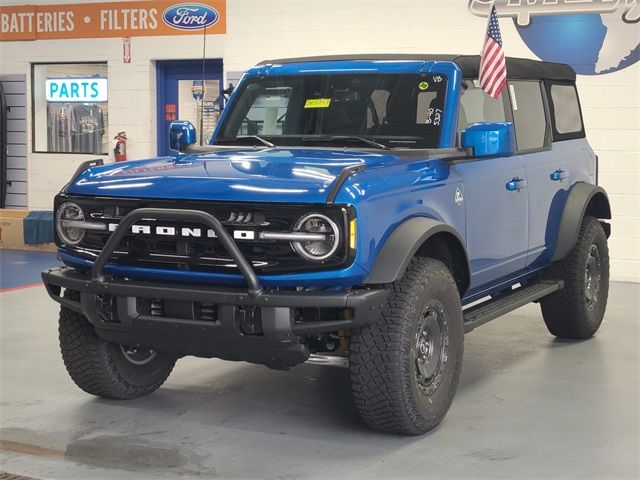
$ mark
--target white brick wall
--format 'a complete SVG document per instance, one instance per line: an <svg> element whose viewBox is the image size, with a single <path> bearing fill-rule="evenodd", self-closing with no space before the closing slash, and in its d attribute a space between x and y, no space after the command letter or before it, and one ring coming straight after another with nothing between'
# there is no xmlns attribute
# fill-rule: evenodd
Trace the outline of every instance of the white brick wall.
<svg viewBox="0 0 640 480"><path fill-rule="evenodd" d="M223 59L225 71L242 70L263 59L305 55L380 52L478 53L484 36L485 20L471 15L464 0L391 1L387 0L227 0L227 34L207 37L207 57ZM609 191L614 215L611 241L612 277L617 280L640 281L640 63L619 72L601 76L580 76L578 81L588 137L600 159L600 183ZM30 73L30 62L107 60L109 67L110 98L109 105L109 139L122 129L129 135L128 152L130 158L142 158L156 154L155 60L199 58L202 50L201 36L132 38L132 64L122 64L122 39L46 41L0 43L0 73ZM80 162L93 157L37 154L29 154L29 204L31 208L50 208L52 196L63 185ZM506 51L509 55L535 58L520 38L511 21L502 19L501 24ZM3 0L4 5L28 3L23 1ZM54 1L31 1L30 3L66 3Z"/></svg>

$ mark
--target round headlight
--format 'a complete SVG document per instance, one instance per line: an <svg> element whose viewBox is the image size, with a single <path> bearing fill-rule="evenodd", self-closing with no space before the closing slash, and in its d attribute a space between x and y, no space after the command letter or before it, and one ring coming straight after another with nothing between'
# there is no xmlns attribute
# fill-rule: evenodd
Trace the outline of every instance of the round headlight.
<svg viewBox="0 0 640 480"><path fill-rule="evenodd" d="M317 234L321 234L325 236L324 240L304 240L292 242L292 246L296 252L305 258L312 261L322 261L331 257L337 250L340 244L340 231L336 223L325 215L315 213L301 217L296 223L293 230L298 233Z"/></svg>
<svg viewBox="0 0 640 480"><path fill-rule="evenodd" d="M59 236L64 243L70 245L76 245L81 242L85 234L85 230L80 228L68 225L68 222L73 221L83 221L85 218L82 209L76 204L72 202L66 202L59 207L56 214L56 229Z"/></svg>

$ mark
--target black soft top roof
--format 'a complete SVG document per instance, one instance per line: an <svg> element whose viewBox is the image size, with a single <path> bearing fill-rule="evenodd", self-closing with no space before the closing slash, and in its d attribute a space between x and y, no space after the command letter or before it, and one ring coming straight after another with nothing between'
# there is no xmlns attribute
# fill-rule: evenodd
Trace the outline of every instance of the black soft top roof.
<svg viewBox="0 0 640 480"><path fill-rule="evenodd" d="M431 54L357 54L350 55L322 56L267 60L260 62L260 65L271 64L314 62L348 60L383 60L387 61L398 60L443 61L450 61L455 63L460 67L464 78L478 78L480 59L480 55L453 55ZM535 80L548 79L553 80L575 82L577 73L569 65L521 58L506 57L508 79L531 79Z"/></svg>

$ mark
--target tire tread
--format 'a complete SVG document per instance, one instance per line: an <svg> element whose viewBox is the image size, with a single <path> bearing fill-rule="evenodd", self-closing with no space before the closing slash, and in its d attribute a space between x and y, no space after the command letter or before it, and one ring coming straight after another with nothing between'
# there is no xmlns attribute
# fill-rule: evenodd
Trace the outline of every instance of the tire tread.
<svg viewBox="0 0 640 480"><path fill-rule="evenodd" d="M87 393L97 396L110 399L134 399L151 393L161 386L172 371L175 361L169 363L163 376L155 382L144 386L134 385L129 382L119 373L108 343L97 336L94 328L83 315L63 306L60 311L59 324L59 340L63 361L68 373L76 385ZM66 290L65 297L78 301L79 293Z"/></svg>
<svg viewBox="0 0 640 480"><path fill-rule="evenodd" d="M582 222L576 244L568 256L552 265L545 274L546 278L560 279L564 281L564 288L542 299L540 303L544 320L550 333L558 337L573 339L582 339L591 337L600 326L606 305L608 294L609 267L608 252L604 230L596 218L587 215ZM599 241L602 259L602 274L598 309L600 318L596 318L595 321L588 321L590 314L587 310L584 299L584 259L589 254L589 250L593 241Z"/></svg>
<svg viewBox="0 0 640 480"><path fill-rule="evenodd" d="M350 363L351 381L354 400L362 418L367 425L381 431L414 435L421 434L436 427L443 417L425 419L421 416L412 400L411 386L406 380L407 368L403 361L403 351L407 343L405 339L411 327L411 322L407 321L407 316L416 307L425 284L432 278L446 282L448 287L458 292L456 284L449 270L442 262L429 258L415 257L410 263L402 279L388 286L391 291L389 298L379 321L351 334ZM459 376L460 364L455 375ZM454 381L457 385L457 376Z"/></svg>

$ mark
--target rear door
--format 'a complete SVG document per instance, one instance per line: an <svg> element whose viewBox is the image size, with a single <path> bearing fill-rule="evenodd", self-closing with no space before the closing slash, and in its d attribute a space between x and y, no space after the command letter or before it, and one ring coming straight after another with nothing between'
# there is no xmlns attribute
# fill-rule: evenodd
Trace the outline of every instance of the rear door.
<svg viewBox="0 0 640 480"><path fill-rule="evenodd" d="M519 154L506 157L480 159L458 162L455 166L463 181L462 203L465 207L467 230L466 238L471 272L471 289L495 283L502 278L513 276L525 267L528 242L528 204L527 181L523 162ZM512 121L505 90L496 101L488 96L469 79L461 98L459 121L459 131L476 122L497 122ZM511 190L509 184L514 181L518 188Z"/></svg>
<svg viewBox="0 0 640 480"><path fill-rule="evenodd" d="M525 166L528 182L528 196L529 240L527 265L529 265L542 255L545 249L550 207L552 201L559 188L561 181L552 181L550 175L559 167L557 160L558 152L553 149L550 137L550 129L543 99L543 89L542 82L534 80L509 81L508 85L516 133L517 149Z"/></svg>
<svg viewBox="0 0 640 480"><path fill-rule="evenodd" d="M580 155L567 150L561 142L552 142L552 128L545 98L547 93L541 81L518 80L508 82L517 140L517 149L523 160L528 181L529 209L529 241L527 265L533 268L545 265L550 259L562 211L572 180L579 168ZM576 94L574 112L564 112L575 117L571 122L579 124L582 131L582 123ZM564 96L571 93L566 91L564 85L560 94ZM576 87L571 87L574 94Z"/></svg>

